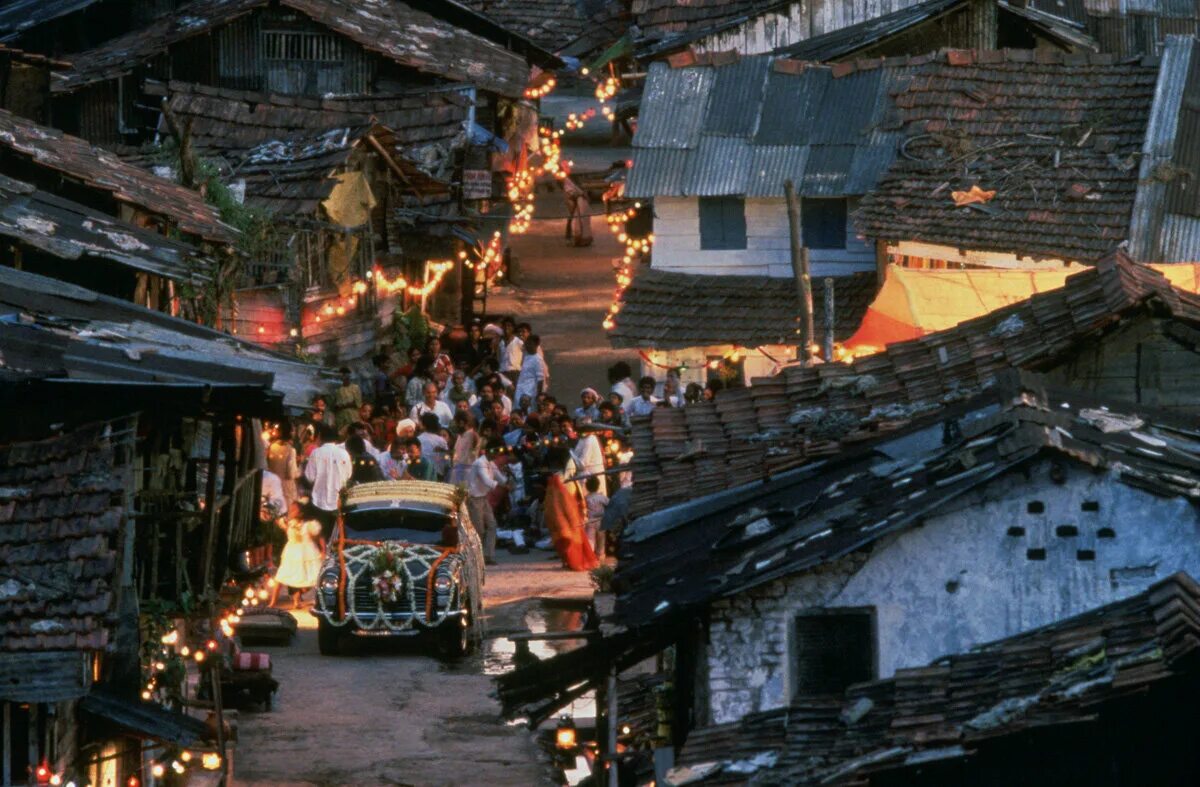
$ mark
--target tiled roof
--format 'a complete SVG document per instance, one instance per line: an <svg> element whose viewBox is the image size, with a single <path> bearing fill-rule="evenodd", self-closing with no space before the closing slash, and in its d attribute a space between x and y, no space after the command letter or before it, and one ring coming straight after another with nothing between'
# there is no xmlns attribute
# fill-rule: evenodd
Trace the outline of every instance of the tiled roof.
<svg viewBox="0 0 1200 787"><path fill-rule="evenodd" d="M461 136L470 106L470 100L457 89L439 88L388 95L314 98L284 96L261 92L224 89L173 81L164 86L170 111L184 123L190 122L195 149L207 154L246 150L267 142L317 134L338 127L360 127L378 124L387 127L395 137L397 146L407 155L415 155L415 151L430 145L448 147Z"/></svg>
<svg viewBox="0 0 1200 787"><path fill-rule="evenodd" d="M793 279L746 276L715 276L670 272L650 268L640 271L622 295L622 305L609 336L613 346L666 349L731 344L750 348L766 344L793 344L797 341L799 301ZM876 276L873 271L834 278L835 308L835 337L839 342L855 332L876 291ZM824 323L823 279L813 280L814 323L819 337Z"/></svg>
<svg viewBox="0 0 1200 787"><path fill-rule="evenodd" d="M27 30L55 19L91 6L99 0L8 0L0 10L0 41L10 41L18 37Z"/></svg>
<svg viewBox="0 0 1200 787"><path fill-rule="evenodd" d="M1045 368L1084 342L1095 338L1152 304L1186 326L1200 325L1200 296L1173 287L1162 275L1119 254L1069 278L1064 286L939 332L889 346L883 351L851 362L787 368L775 377L756 379L751 387L721 391L714 401L662 409L634 422L634 497L631 514L637 516L716 491L759 480L841 450L843 445L978 391L1001 371L1010 368Z"/></svg>
<svg viewBox="0 0 1200 787"><path fill-rule="evenodd" d="M22 118L0 109L0 147L26 162L30 168L51 170L84 183L87 187L111 194L115 200L130 204L145 212L165 217L183 232L211 241L227 243L232 241L235 231L220 221L216 209L209 205L199 193L124 162L111 152L93 146L84 140Z"/></svg>
<svg viewBox="0 0 1200 787"><path fill-rule="evenodd" d="M687 784L864 784L869 776L931 760L948 765L966 760L977 749L1016 734L1037 735L1058 727L1098 721L1122 739L1121 724L1136 723L1126 707L1107 704L1118 699L1135 702L1151 691L1179 685L1181 676L1194 687L1200 634L1200 584L1182 572L1165 579L1140 594L1037 629L942 658L927 667L898 670L893 678L853 686L841 697L796 701L789 707L752 715L732 724L692 731L680 755L676 779L687 770L697 778ZM1052 748L1064 760L1100 757L1092 746L1082 751L1065 739L1057 739ZM1043 750L1026 738L1015 752ZM1091 741L1085 734L1073 741Z"/></svg>
<svg viewBox="0 0 1200 787"><path fill-rule="evenodd" d="M686 2L679 0L632 0L632 11L636 23L646 38L652 40L661 39L676 34L715 27L743 17L749 17L775 7L788 4L788 0L690 0Z"/></svg>
<svg viewBox="0 0 1200 787"><path fill-rule="evenodd" d="M627 35L631 20L627 4L621 0L606 0L599 9L589 15L580 34L559 50L559 55L580 58L586 58L617 42Z"/></svg>
<svg viewBox="0 0 1200 787"><path fill-rule="evenodd" d="M1138 183L1138 160L1154 98L1158 61L1116 63L1111 56L1057 55L1021 50L997 52L953 51L929 64L893 97L907 135L895 162L861 204L855 216L857 228L868 237L896 241L919 241L971 250L1015 253L1025 256L1095 262L1129 237L1131 212ZM996 194L984 202L958 207L953 194L975 188Z"/></svg>
<svg viewBox="0 0 1200 787"><path fill-rule="evenodd" d="M65 260L79 261L81 269L86 268L92 259L104 259L178 281L195 282L210 278L212 261L199 255L195 248L132 224L118 220L71 201L62 199L25 183L0 175L0 235Z"/></svg>
<svg viewBox="0 0 1200 787"><path fill-rule="evenodd" d="M631 197L744 195L750 197L782 197L784 180L792 179L800 196L829 197L865 194L891 163L901 136L889 94L907 84L916 68L903 58L870 69L818 66L773 56L697 55L694 65L670 66L662 61L650 64L633 145L633 163L624 192Z"/></svg>
<svg viewBox="0 0 1200 787"><path fill-rule="evenodd" d="M507 96L521 96L530 72L525 58L483 36L398 0L280 0L280 5L300 13L370 50L399 64L426 73L469 84ZM251 11L267 6L269 0L196 0L171 15L72 58L73 67L62 73L54 88L59 91L71 91L95 82L112 79L130 72L136 66L165 51L173 44L212 31ZM466 11L455 3L441 3Z"/></svg>
<svg viewBox="0 0 1200 787"><path fill-rule="evenodd" d="M465 4L476 11L496 20L499 24L529 38L550 51L557 52L584 32L586 11L581 0L465 0Z"/></svg>
<svg viewBox="0 0 1200 787"><path fill-rule="evenodd" d="M124 486L127 469L114 466L114 442L105 435L107 424L94 424L45 441L0 445L0 651L103 650L110 642L113 619L113 580L118 558L113 546L125 512L115 502Z"/></svg>
<svg viewBox="0 0 1200 787"><path fill-rule="evenodd" d="M617 622L632 627L700 607L717 598L732 596L781 577L815 569L932 517L965 494L1046 454L1108 472L1110 481L1200 503L1200 438L1196 419L1139 405L1113 405L1074 390L1051 388L1033 373L1008 371L989 391L940 411L916 417L908 426L846 446L842 452L768 481L708 497L637 520L625 531L614 586L617 590ZM1164 450L1146 450L1152 444Z"/></svg>

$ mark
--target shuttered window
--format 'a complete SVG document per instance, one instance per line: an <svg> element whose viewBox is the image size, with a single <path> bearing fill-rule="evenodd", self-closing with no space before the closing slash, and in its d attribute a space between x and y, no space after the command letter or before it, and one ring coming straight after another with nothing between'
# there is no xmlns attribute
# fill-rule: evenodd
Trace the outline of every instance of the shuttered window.
<svg viewBox="0 0 1200 787"><path fill-rule="evenodd" d="M831 199L821 199L805 198L802 202L801 209L802 241L804 246L811 249L846 249L847 231L847 200L843 198Z"/></svg>
<svg viewBox="0 0 1200 787"><path fill-rule="evenodd" d="M699 219L702 250L718 250L745 249L747 245L744 201L743 197L700 197L699 202Z"/></svg>
<svg viewBox="0 0 1200 787"><path fill-rule="evenodd" d="M841 693L851 684L876 679L875 623L873 611L868 609L837 609L796 616L792 650L793 656L796 696L804 696Z"/></svg>

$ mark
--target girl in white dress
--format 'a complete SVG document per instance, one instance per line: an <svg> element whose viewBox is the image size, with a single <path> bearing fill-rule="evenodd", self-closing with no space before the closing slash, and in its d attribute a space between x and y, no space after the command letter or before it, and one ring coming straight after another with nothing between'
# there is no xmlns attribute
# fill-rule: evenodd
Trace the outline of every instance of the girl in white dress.
<svg viewBox="0 0 1200 787"><path fill-rule="evenodd" d="M287 585L292 595L292 608L297 608L304 590L316 586L320 572L324 547L320 522L302 517L302 507L300 501L293 501L289 507L288 516L278 523L287 531L287 542L282 551L279 566L274 578L276 583L272 591L271 606L275 605L281 585Z"/></svg>

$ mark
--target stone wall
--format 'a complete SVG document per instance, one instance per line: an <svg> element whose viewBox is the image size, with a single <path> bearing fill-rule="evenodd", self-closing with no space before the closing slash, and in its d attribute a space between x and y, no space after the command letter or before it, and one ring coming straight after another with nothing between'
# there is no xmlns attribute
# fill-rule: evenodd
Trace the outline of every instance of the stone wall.
<svg viewBox="0 0 1200 787"><path fill-rule="evenodd" d="M1043 625L1137 593L1180 569L1200 578L1200 526L1195 508L1185 500L1159 498L1081 466L1043 459L1026 473L1016 471L961 499L921 526L878 541L872 548L815 570L778 580L713 604L708 650L711 723L728 723L752 712L783 706L791 698L791 629L796 612L813 607L874 607L877 620L878 677L889 677L898 668L924 665L941 656Z"/></svg>

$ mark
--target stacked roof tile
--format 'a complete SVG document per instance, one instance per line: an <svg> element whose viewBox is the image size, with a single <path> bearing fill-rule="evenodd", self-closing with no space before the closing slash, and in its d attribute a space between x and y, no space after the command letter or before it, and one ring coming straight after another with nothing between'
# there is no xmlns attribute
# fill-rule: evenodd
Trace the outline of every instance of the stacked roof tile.
<svg viewBox="0 0 1200 787"><path fill-rule="evenodd" d="M741 18L746 18L775 7L788 5L780 0L692 0L688 3L677 0L633 0L632 11L637 25L647 39L656 40L683 33L714 28Z"/></svg>
<svg viewBox="0 0 1200 787"><path fill-rule="evenodd" d="M676 408L661 408L633 425L635 495L631 513L636 516L703 495L765 478L841 450L844 446L970 395L990 383L1001 370L1046 368L1084 341L1091 340L1145 308L1159 308L1185 326L1200 327L1200 296L1174 288L1163 275L1118 254L1068 278L1065 286L932 334L888 346L884 351L850 362L788 368L773 377L755 380L751 387L723 391L714 400Z"/></svg>
<svg viewBox="0 0 1200 787"><path fill-rule="evenodd" d="M801 700L779 710L751 715L736 723L692 732L680 757L681 766L671 774L672 784L864 784L869 777L927 762L959 765L997 738L1022 733L1045 733L1107 717L1112 724L1123 712L1106 703L1158 691L1160 699L1197 680L1195 654L1200 644L1200 584L1185 574L1175 574L1136 596L1040 628L939 659L927 667L898 670L893 678L852 686L843 696ZM1062 757L1070 757L1060 740L1054 748ZM1094 751L1077 753L1091 760L1100 756ZM1026 738L1021 745L1037 751Z"/></svg>
<svg viewBox="0 0 1200 787"><path fill-rule="evenodd" d="M398 0L281 0L280 5L306 16L368 50L417 71L473 85L507 96L519 97L525 88L529 69L526 59L487 38ZM246 14L269 5L268 0L196 0L172 14L92 50L73 56L73 68L63 72L54 89L69 92L90 84L119 77L176 43L213 31ZM454 3L460 12L470 12Z"/></svg>
<svg viewBox="0 0 1200 787"><path fill-rule="evenodd" d="M467 0L466 5L495 20L503 26L529 38L550 51L557 52L584 32L587 10L584 3L579 0Z"/></svg>
<svg viewBox="0 0 1200 787"><path fill-rule="evenodd" d="M93 146L84 140L38 124L0 109L0 150L10 153L33 169L45 169L82 182L87 187L111 194L115 200L127 203L147 213L163 216L183 232L211 241L226 243L233 241L235 230L220 221L217 211L196 192L122 161L110 152Z"/></svg>
<svg viewBox="0 0 1200 787"><path fill-rule="evenodd" d="M1095 262L1129 237L1131 212L1138 185L1138 160L1155 95L1158 61L1115 62L1111 55L1065 55L1021 50L951 52L927 64L894 98L907 134L895 163L861 204L855 222L866 236L895 241L918 241L963 249L1015 253L1027 256ZM961 205L955 193L983 191L982 201Z"/></svg>
<svg viewBox="0 0 1200 787"><path fill-rule="evenodd" d="M107 424L95 424L64 435L37 442L0 445L0 652L35 651L103 650L110 642L114 619L113 594L117 556L114 546L124 513L117 503L125 483L125 471L114 463L114 441L106 434Z"/></svg>
<svg viewBox="0 0 1200 787"><path fill-rule="evenodd" d="M670 349L731 344L754 348L766 344L795 344L798 336L799 299L792 279L748 276L714 276L672 272L649 268L639 272L623 294L621 308L609 337L615 347ZM855 332L876 291L874 271L834 277L835 337L839 342ZM819 334L824 324L823 281L813 282L814 322Z"/></svg>

